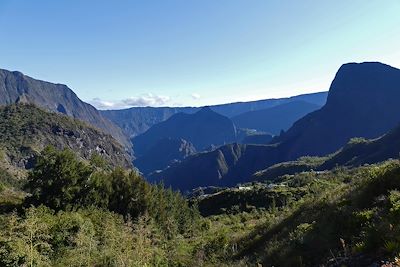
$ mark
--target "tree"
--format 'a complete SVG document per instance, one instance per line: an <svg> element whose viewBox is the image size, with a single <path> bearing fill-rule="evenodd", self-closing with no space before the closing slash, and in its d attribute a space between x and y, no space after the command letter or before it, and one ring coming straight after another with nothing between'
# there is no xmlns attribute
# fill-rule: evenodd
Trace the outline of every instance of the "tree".
<svg viewBox="0 0 400 267"><path fill-rule="evenodd" d="M47 147L37 159L37 163L33 171L29 174L26 189L32 194L28 199L28 204L43 204L55 210L66 209L70 208L74 205L80 204L83 191L87 189L89 178L92 172L91 168L86 164L78 160L71 150L56 151L53 147Z"/></svg>
<svg viewBox="0 0 400 267"><path fill-rule="evenodd" d="M135 218L144 213L148 208L151 196L150 195L150 186L137 172L133 170L128 172L128 173L121 168L117 168L112 171L109 177L111 184L111 194L109 197L109 209L118 213L125 215L129 215Z"/></svg>

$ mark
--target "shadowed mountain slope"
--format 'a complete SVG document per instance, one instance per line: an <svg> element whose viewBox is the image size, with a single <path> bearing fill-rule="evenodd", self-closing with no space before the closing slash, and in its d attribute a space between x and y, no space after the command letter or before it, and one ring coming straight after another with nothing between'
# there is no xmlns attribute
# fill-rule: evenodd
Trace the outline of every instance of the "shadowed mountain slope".
<svg viewBox="0 0 400 267"><path fill-rule="evenodd" d="M348 142L350 138L355 137L375 138L385 133L396 126L400 120L400 106L397 101L400 97L400 70L384 64L375 62L345 64L341 67L332 83L326 105L321 109L307 115L298 121L284 134L276 140L286 152L285 160L291 160L304 155L325 155L334 152Z"/></svg>
<svg viewBox="0 0 400 267"><path fill-rule="evenodd" d="M278 156L276 146L251 145L235 144L229 144L218 148L210 152L204 152L189 157L179 163L175 164L161 172L153 173L148 176L148 180L152 182L164 181L165 185L183 191L190 190L197 187L210 186L232 186L240 182L244 182L257 170L264 168L268 163L272 164L278 161Z"/></svg>
<svg viewBox="0 0 400 267"><path fill-rule="evenodd" d="M274 137L270 134L266 133L261 133L259 134L254 134L248 135L243 138L240 143L245 144L258 144L265 145L270 143L273 138Z"/></svg>
<svg viewBox="0 0 400 267"><path fill-rule="evenodd" d="M163 138L184 139L193 144L196 149L200 151L205 149L211 145L222 145L226 143L230 143L236 141L236 130L234 124L230 119L215 112L206 107L193 114L178 113L165 121L155 125L143 134L136 137L132 140L135 148L135 154L139 157L149 149L157 142Z"/></svg>
<svg viewBox="0 0 400 267"><path fill-rule="evenodd" d="M397 103L400 96L400 70L384 64L372 62L359 64L353 63L343 65L339 70L331 86L327 104L322 108L307 115L298 121L285 133L275 139L274 145L265 146L247 145L229 145L221 147L214 151L187 158L186 160L150 177L154 180L164 180L165 184L186 190L193 186L229 185L250 180L249 175L277 163L294 160L302 156L318 156L333 153L354 137L376 138L384 134L397 125L400 119L400 107ZM225 161L225 157L237 159L233 161Z"/></svg>
<svg viewBox="0 0 400 267"><path fill-rule="evenodd" d="M138 168L142 173L147 174L154 171L164 169L175 162L182 160L196 153L196 150L192 144L184 139L180 139L164 138L155 143L143 156L139 158L134 161L134 166Z"/></svg>

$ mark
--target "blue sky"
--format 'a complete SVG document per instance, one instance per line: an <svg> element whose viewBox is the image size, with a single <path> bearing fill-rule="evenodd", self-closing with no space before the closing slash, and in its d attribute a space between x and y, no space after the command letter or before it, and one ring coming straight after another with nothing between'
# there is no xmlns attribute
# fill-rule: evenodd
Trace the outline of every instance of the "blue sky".
<svg viewBox="0 0 400 267"><path fill-rule="evenodd" d="M125 1L79 0L0 0L0 68L20 71L30 76L44 80L66 84L76 92L80 98L102 108L119 108L134 105L151 105L155 106L172 105L203 105L277 97L327 90L338 68L345 62L380 61L400 68L400 0L338 0L332 1L296 0L158 0Z"/></svg>

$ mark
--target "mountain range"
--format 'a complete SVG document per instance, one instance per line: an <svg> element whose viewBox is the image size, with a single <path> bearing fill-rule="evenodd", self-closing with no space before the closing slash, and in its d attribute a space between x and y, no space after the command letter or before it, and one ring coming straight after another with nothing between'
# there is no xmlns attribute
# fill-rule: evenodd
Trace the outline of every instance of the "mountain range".
<svg viewBox="0 0 400 267"><path fill-rule="evenodd" d="M35 79L16 71L0 70L0 106L5 106L17 103L22 104L32 104L45 110L64 115L83 121L100 130L111 135L131 154L135 153L137 158L135 162L141 171L146 173L161 169L184 159L198 151L212 150L221 145L234 142L261 143L269 143L271 135L263 135L259 128L255 135L250 130L237 128L230 118L247 112L275 107L279 110L279 106L286 103L289 107L302 103L303 107L295 108L282 108L282 124L266 123L272 127L266 129L282 128L286 129L295 118L299 118L313 107L324 104L328 93L324 92L302 95L287 98L273 99L217 105L209 107L162 107L158 108L142 107L111 111L98 111L92 106L80 100L74 92L65 85L52 83ZM163 155L157 154L157 144L172 151ZM271 120L268 115L265 119L260 116L260 125ZM136 143L133 149L131 143ZM253 136L248 136L250 132Z"/></svg>
<svg viewBox="0 0 400 267"><path fill-rule="evenodd" d="M378 62L344 64L338 71L330 87L328 95L324 92L279 99L271 99L249 102L244 102L204 107L153 108L145 107L111 111L99 111L79 99L73 91L64 85L45 82L28 77L19 72L0 70L0 105L33 104L47 111L81 120L111 135L122 145L106 151L118 151L117 155L123 155L124 160L115 160L124 163L130 156L120 150L132 151L132 143L136 158L135 163L151 182L163 180L166 185L177 189L188 190L198 186L229 185L251 180L254 173L264 170L277 163L294 161L303 156L323 156L335 153L322 164L316 165L323 169L335 164L345 165L357 161L365 149L372 158L383 158L396 152L396 148L390 153L372 154L372 150L377 148L380 141L366 141L356 145L352 143L345 146L351 138L360 137L371 139L380 137L398 124L400 120L400 108L397 104L400 94L400 70ZM102 140L114 140L96 130ZM41 128L44 135L56 133ZM300 169L309 163L297 162ZM70 144L62 146L81 149ZM358 161L368 163L368 159ZM40 111L31 111L36 114ZM337 152L342 147L341 153Z"/></svg>
<svg viewBox="0 0 400 267"><path fill-rule="evenodd" d="M332 153L344 146L352 137L377 138L396 126L400 119L400 106L395 103L400 95L400 70L381 63L369 62L359 64L353 63L343 65L338 71L330 88L327 103L319 110L312 112L296 122L290 129L271 141L272 145L249 145L231 144L220 147L214 151L202 153L189 157L181 163L173 165L163 171L152 174L149 179L153 181L163 180L166 185L183 190L188 190L199 186L216 185L231 185L251 179L251 175L258 171L277 163L296 159L302 156L318 156Z"/></svg>
<svg viewBox="0 0 400 267"><path fill-rule="evenodd" d="M143 133L154 125L164 121L173 115L179 113L184 113L191 114L198 111L203 107L132 107L132 108L120 110L106 110L100 111L102 115L108 118L121 128L131 138ZM233 103L209 106L209 108L218 113L229 118L232 118L241 114L252 111L261 110L288 103L300 101L309 103L320 107L325 104L327 96L327 92L320 92L318 93L305 94L286 98L269 99L254 101ZM285 126L290 127L294 120L301 118L305 113L301 110L293 110L294 114L290 114L291 110L285 110L291 119L289 123L283 124ZM311 109L309 107L305 107L306 111Z"/></svg>
<svg viewBox="0 0 400 267"><path fill-rule="evenodd" d="M265 130L270 129L274 132L279 132L290 127L293 122L308 113L321 107L317 105L302 101L293 101L270 108L246 112L231 119L213 110L212 107L204 107L193 113L187 113L181 112L173 115L166 120L152 126L146 132L132 138L136 159L135 164L141 172L148 174L161 168L159 162L165 162L164 155L160 154L158 150L153 147L162 139L181 139L186 140L192 144L198 152L215 149L221 145L232 143L257 144L268 144L272 139L272 135L264 132ZM176 162L184 159L179 156L175 159L169 158L169 162ZM167 153L169 155L181 155L177 149L176 151ZM171 164L164 164L165 167ZM174 148L179 149L179 145Z"/></svg>

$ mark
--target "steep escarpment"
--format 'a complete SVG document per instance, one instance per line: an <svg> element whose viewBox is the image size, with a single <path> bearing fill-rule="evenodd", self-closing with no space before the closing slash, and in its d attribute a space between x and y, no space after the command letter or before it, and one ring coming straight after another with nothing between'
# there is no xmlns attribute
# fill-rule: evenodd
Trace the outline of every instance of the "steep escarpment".
<svg viewBox="0 0 400 267"><path fill-rule="evenodd" d="M49 111L61 113L74 118L84 121L97 128L111 135L129 149L131 145L128 138L123 134L122 130L109 120L104 117L92 106L80 100L74 92L65 85L52 83L34 79L16 71L13 72L0 69L0 105L7 105L17 103L30 103Z"/></svg>
<svg viewBox="0 0 400 267"><path fill-rule="evenodd" d="M284 160L290 160L305 155L325 155L335 151L348 142L350 138L356 137L375 138L385 133L397 125L400 120L400 106L398 102L400 95L400 70L384 64L375 62L345 64L341 67L331 85L326 105L319 110L311 113L298 121L284 134L275 141L281 143L281 149L286 151Z"/></svg>

